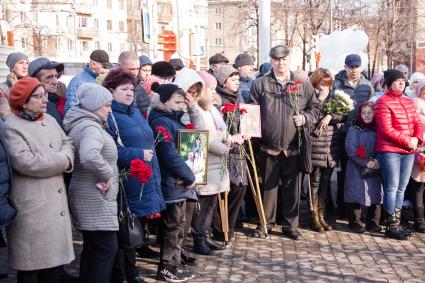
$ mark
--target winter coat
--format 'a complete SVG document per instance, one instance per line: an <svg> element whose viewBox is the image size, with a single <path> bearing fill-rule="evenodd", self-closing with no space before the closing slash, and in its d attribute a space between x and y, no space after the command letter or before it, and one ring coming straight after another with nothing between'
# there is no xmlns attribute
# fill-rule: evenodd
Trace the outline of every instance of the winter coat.
<svg viewBox="0 0 425 283"><path fill-rule="evenodd" d="M16 210L11 204L9 200L9 195L11 187L12 169L10 165L10 161L4 144L0 136L0 229L4 228L7 225L12 221L16 214ZM0 128L3 123L0 118Z"/></svg>
<svg viewBox="0 0 425 283"><path fill-rule="evenodd" d="M119 103L114 100L112 103L113 114L109 116L108 121L109 126L107 130L116 141L119 135L121 143L117 142L118 156L118 168L128 170L132 160L137 159L143 160L144 156L144 150L148 150L153 148L154 136L151 128L134 103L127 105ZM165 209L165 205L161 191L161 180L160 169L155 151L151 162L146 163L152 168L152 174L148 182L143 185L143 193L140 201L140 195L142 188L142 184L136 179L130 176L123 183L130 209L138 217L142 217L150 215Z"/></svg>
<svg viewBox="0 0 425 283"><path fill-rule="evenodd" d="M0 84L0 118L4 120L10 113L11 115L11 110L10 106L8 102L8 96L11 88L12 88L14 81L10 74L9 74L5 82L1 83Z"/></svg>
<svg viewBox="0 0 425 283"><path fill-rule="evenodd" d="M11 114L5 122L1 130L2 138L10 157L11 164L13 169L12 184L9 197L12 204L17 210L16 219L8 226L7 235L9 247L9 262L14 269L21 270L34 270L50 268L69 263L74 259L71 224L63 173L72 171L72 166L74 162L74 149L71 139L67 137L54 118L47 114L40 121L30 121Z"/></svg>
<svg viewBox="0 0 425 283"><path fill-rule="evenodd" d="M425 100L422 99L418 97L413 97L412 100L416 109L417 112L423 128L425 127ZM416 163L414 163L411 174L412 180L413 178L416 182L425 183L425 172L422 172L419 167ZM425 148L423 146L418 148L418 151L422 151L423 152ZM424 137L422 138L425 138L425 134L424 132Z"/></svg>
<svg viewBox="0 0 425 283"><path fill-rule="evenodd" d="M418 115L411 99L391 91L388 91L385 95L378 99L375 105L375 117L377 126L376 145L376 152L392 152L404 154L413 153L415 152L408 148L411 136L419 139L419 144L421 144L423 137L423 133L422 124L419 119Z"/></svg>
<svg viewBox="0 0 425 283"><path fill-rule="evenodd" d="M146 117L150 104L150 99L148 94L144 88L143 87L142 82L140 82L135 86L134 91L134 100L136 104L137 107L144 117Z"/></svg>
<svg viewBox="0 0 425 283"><path fill-rule="evenodd" d="M252 84L254 80L250 77L240 77L239 81L238 94L242 96L243 100L244 103L248 103L249 99L249 95Z"/></svg>
<svg viewBox="0 0 425 283"><path fill-rule="evenodd" d="M178 129L185 129L185 127L181 120L184 112L170 112L162 103L158 103L150 113L148 117L149 123L153 131L155 136L159 133L155 128L158 126L162 126L170 133L171 137L170 142L161 141L157 144L156 149L161 172L161 187L164 199L166 203L175 203L187 200L197 200L197 193L192 189L187 189L186 186L193 184L195 181L195 177L192 171L179 154L177 149L178 135Z"/></svg>
<svg viewBox="0 0 425 283"><path fill-rule="evenodd" d="M375 92L370 82L360 73L360 78L358 84L354 87L349 84L347 80L347 75L345 70L341 70L338 74L335 75L335 79L333 83L333 90L341 90L348 94L354 102L355 109L350 112L344 124L341 129L343 135L345 136L351 126L353 121L357 114L358 106L364 102L369 100L375 93Z"/></svg>
<svg viewBox="0 0 425 283"><path fill-rule="evenodd" d="M70 209L73 221L77 229L84 231L118 231L117 206L118 182L117 153L117 147L112 137L105 131L106 123L101 120L100 116L89 111L74 106L66 115L64 121L64 125L65 129L74 142L76 155L75 167L69 187L69 197ZM97 188L97 184L101 182L106 182L112 180L111 185L107 192L103 193Z"/></svg>
<svg viewBox="0 0 425 283"><path fill-rule="evenodd" d="M260 141L261 146L266 149L277 150L298 150L297 128L294 123L292 118L295 114L293 107L291 105L290 99L286 93L286 89L294 86L296 78L293 72L290 73L289 81L283 85L277 80L273 71L255 80L251 88L249 103L260 105L262 134ZM304 115L306 119L305 127L311 127L316 124L319 114L318 105L319 103L315 95L313 87L310 82L306 81L300 86L300 93L301 97L299 103L300 114Z"/></svg>
<svg viewBox="0 0 425 283"><path fill-rule="evenodd" d="M208 130L208 158L207 185L201 186L199 190L200 195L210 195L217 194L230 189L230 181L227 166L223 170L223 163L227 154L227 146L223 143L223 139L227 137L226 129L218 129L211 113L214 111L217 117L222 117L216 107L212 107L210 111L206 111L200 108L200 112L203 122L203 127L199 128L195 126L197 130Z"/></svg>
<svg viewBox="0 0 425 283"><path fill-rule="evenodd" d="M357 203L362 205L369 206L372 204L381 204L383 195L381 176L363 178L361 174L362 170L365 168L370 158L376 158L375 145L375 139L376 133L371 130L359 128L358 126L352 126L349 130L345 142L345 148L349 159L347 163L345 179L344 201L348 203ZM362 158L356 155L356 151L364 144L365 148L366 158Z"/></svg>
<svg viewBox="0 0 425 283"><path fill-rule="evenodd" d="M73 107L77 105L78 105L79 101L77 94L78 88L84 83L90 82L95 83L96 83L96 79L97 75L93 72L92 72L87 63L84 67L83 72L77 75L73 78L71 80L68 85L67 89L66 100L65 110L65 114Z"/></svg>
<svg viewBox="0 0 425 283"><path fill-rule="evenodd" d="M228 167L230 179L230 182L235 185L243 184L241 185L248 186L246 164L246 158L241 152L243 145L235 145L230 151L228 157ZM223 105L227 103L235 104L239 105L239 104L244 102L242 96L238 93L233 94L228 92L224 89L217 85L216 92L221 98ZM227 120L230 119L226 113L224 116L224 120L230 125L228 130L231 135L240 133L240 113L236 111L235 117L231 123Z"/></svg>
<svg viewBox="0 0 425 283"><path fill-rule="evenodd" d="M332 118L327 128L323 130L319 137L313 133L317 133L320 126L320 122L326 115L323 110L326 103L334 97L334 93L335 92L331 91L326 99L322 102L320 104L319 108L320 112L318 122L316 125L316 131L313 132L312 147L312 164L314 167L329 168L337 167L340 153L340 133L339 129L340 127L340 123L346 119L347 115L331 114Z"/></svg>

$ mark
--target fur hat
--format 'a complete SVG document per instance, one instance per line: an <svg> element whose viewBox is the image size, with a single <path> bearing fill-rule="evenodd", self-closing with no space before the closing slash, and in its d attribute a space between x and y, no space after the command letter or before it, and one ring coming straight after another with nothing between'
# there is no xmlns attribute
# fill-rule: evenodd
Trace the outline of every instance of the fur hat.
<svg viewBox="0 0 425 283"><path fill-rule="evenodd" d="M398 79L405 79L405 78L402 72L399 71L394 69L389 69L385 71L384 72L384 85L386 85L390 90L392 83Z"/></svg>
<svg viewBox="0 0 425 283"><path fill-rule="evenodd" d="M153 75L164 78L167 77L174 77L176 74L176 72L173 66L169 63L165 61L158 61L152 65L152 75Z"/></svg>
<svg viewBox="0 0 425 283"><path fill-rule="evenodd" d="M104 87L96 83L84 83L78 88L77 95L79 99L79 103L80 107L84 109L89 111L94 112L109 102L113 100L112 94Z"/></svg>

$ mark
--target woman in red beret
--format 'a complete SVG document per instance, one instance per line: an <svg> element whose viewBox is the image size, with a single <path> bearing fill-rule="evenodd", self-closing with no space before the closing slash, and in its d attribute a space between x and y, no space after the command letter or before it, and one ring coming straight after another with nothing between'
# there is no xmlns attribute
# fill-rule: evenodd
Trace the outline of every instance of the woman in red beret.
<svg viewBox="0 0 425 283"><path fill-rule="evenodd" d="M12 177L12 185L9 196L12 204L17 210L16 218L7 229L7 235L9 247L9 260L11 267L17 270L17 282L61 282L63 275L63 265L71 262L74 258L71 224L65 187L63 173L73 171L74 149L71 139L67 137L54 118L45 113L48 101L46 92L37 79L27 77L21 79L14 84L9 94L9 102L13 114L8 117L1 130L2 139L9 154L13 172Z"/></svg>

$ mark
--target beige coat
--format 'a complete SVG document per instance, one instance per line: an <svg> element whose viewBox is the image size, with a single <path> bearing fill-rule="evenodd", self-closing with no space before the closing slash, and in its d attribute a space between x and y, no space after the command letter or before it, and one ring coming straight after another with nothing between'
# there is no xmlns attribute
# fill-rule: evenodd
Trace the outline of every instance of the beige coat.
<svg viewBox="0 0 425 283"><path fill-rule="evenodd" d="M226 145L222 142L226 135L226 129L218 130L210 111L206 111L199 107L202 122L195 124L196 129L203 130L208 130L209 134L208 139L208 160L207 185L200 187L200 195L210 195L230 190L230 183L227 165L227 162L223 168L223 164L225 157L228 153L226 150ZM215 107L211 107L211 111L218 111ZM222 115L218 113L218 118ZM222 168L225 170L222 173Z"/></svg>
<svg viewBox="0 0 425 283"><path fill-rule="evenodd" d="M412 100L414 104L418 114L421 122L422 122L423 127L425 127L425 100L422 99L418 97L413 97ZM414 163L411 174L411 178L418 182L424 183L425 181L425 172L422 172L419 167L416 163ZM425 147L421 146L418 150L420 151L424 151ZM423 137L425 141L425 130L424 132L424 136Z"/></svg>
<svg viewBox="0 0 425 283"><path fill-rule="evenodd" d="M62 173L71 171L74 160L74 149L71 139L66 136L54 118L46 113L44 121L29 121L18 117L13 114L8 117L1 130L1 135L9 153L13 170L12 183L10 194L10 200L17 210L17 216L7 230L7 236L9 243L9 261L12 268L19 270L38 270L58 266L71 262L74 258L71 225L65 186Z"/></svg>

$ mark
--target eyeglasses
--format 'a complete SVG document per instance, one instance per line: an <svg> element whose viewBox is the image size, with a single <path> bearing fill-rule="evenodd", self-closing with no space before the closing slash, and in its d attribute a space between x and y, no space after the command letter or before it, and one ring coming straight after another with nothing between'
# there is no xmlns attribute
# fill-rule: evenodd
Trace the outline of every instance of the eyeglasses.
<svg viewBox="0 0 425 283"><path fill-rule="evenodd" d="M49 93L45 92L41 94L34 94L29 97L32 97L36 99L41 99L46 98L46 99L48 98L48 94Z"/></svg>

